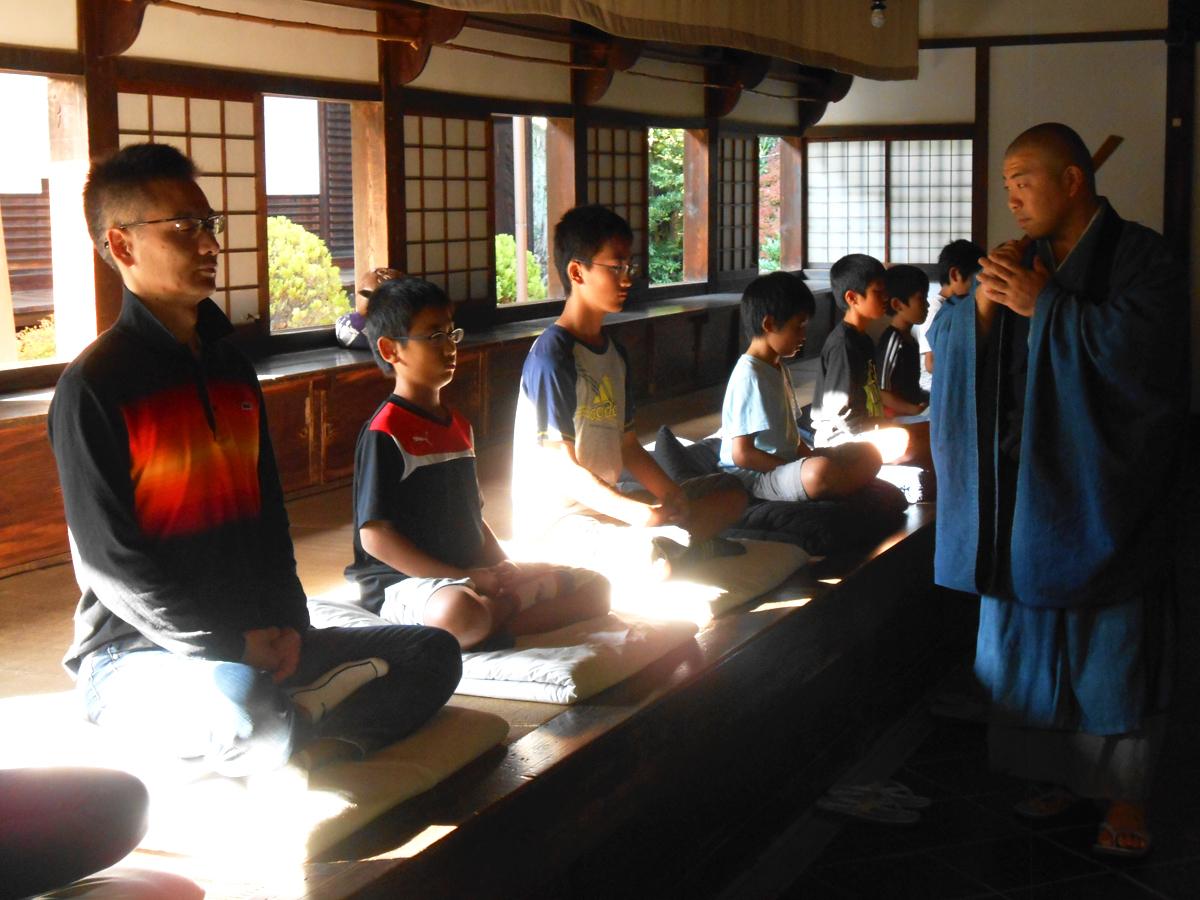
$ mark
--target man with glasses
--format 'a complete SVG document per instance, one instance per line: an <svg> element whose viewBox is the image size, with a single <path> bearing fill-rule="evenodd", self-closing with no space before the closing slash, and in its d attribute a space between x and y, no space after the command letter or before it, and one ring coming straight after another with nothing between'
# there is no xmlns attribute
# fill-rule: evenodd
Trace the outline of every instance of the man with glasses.
<svg viewBox="0 0 1200 900"><path fill-rule="evenodd" d="M193 163L169 145L141 143L93 164L84 193L85 214L96 249L124 280L120 318L67 368L56 387L48 424L63 493L76 576L83 592L75 617L75 639L64 661L77 680L89 719L163 752L200 761L204 768L232 776L253 774L294 762L307 771L333 759L360 757L414 730L442 706L458 682L461 665L457 645L447 633L427 628L312 629L296 566L260 388L250 362L224 339L234 328L209 295L215 287L223 216L215 214L197 183Z"/></svg>

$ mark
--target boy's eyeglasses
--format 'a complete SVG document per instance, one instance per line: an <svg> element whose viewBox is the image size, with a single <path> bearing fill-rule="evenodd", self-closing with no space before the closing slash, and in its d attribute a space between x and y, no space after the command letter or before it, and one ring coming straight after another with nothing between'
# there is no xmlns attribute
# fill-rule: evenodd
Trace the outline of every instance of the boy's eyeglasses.
<svg viewBox="0 0 1200 900"><path fill-rule="evenodd" d="M632 263L623 263L618 265L608 264L590 260L586 260L575 258L575 261L585 265L594 265L603 267L612 271L620 279L627 278L632 281L641 275L641 269L640 265Z"/></svg>
<svg viewBox="0 0 1200 900"><path fill-rule="evenodd" d="M224 232L227 218L222 214L214 214L206 217L195 217L181 216L139 221L121 224L114 226L119 229L125 229L141 225L164 223L168 222L173 223L174 230L180 233L191 236L198 236L203 229L213 236Z"/></svg>
<svg viewBox="0 0 1200 900"><path fill-rule="evenodd" d="M460 328L456 328L449 332L438 331L428 335L407 335L402 340L419 340L426 341L436 345L442 345L447 341L456 345L461 342L465 335L464 329Z"/></svg>

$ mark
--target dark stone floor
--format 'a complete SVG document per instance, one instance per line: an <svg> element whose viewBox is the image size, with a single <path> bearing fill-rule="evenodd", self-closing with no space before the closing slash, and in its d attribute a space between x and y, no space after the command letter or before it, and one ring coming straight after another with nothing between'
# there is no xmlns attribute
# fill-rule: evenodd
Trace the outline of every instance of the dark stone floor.
<svg viewBox="0 0 1200 900"><path fill-rule="evenodd" d="M1200 427L1193 427L1188 456L1193 461L1181 487L1177 549L1164 548L1164 566L1178 560L1180 598L1178 685L1149 810L1154 843L1152 854L1140 861L1094 856L1090 851L1101 814L1087 803L1063 819L1031 825L1016 818L1010 808L1029 791L1023 783L988 771L984 725L944 719L893 776L936 801L916 826L888 826L848 820L834 839L785 895L798 898L951 898L984 897L1104 900L1108 898L1200 899L1200 602L1200 472L1193 463L1200 451Z"/></svg>

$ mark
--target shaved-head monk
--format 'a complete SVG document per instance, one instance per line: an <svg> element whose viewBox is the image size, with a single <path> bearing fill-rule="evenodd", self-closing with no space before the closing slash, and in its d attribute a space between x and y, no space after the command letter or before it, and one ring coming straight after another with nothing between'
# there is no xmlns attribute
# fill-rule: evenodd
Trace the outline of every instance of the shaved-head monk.
<svg viewBox="0 0 1200 900"><path fill-rule="evenodd" d="M932 447L939 480L935 577L939 584L982 595L975 670L993 701L989 740L992 765L1040 785L1016 811L1030 817L1052 817L1088 797L1109 804L1094 847L1098 853L1141 857L1150 847L1144 807L1164 722L1173 640L1175 598L1167 514L1188 404L1186 375L1188 302L1184 276L1157 232L1122 219L1096 190L1093 167L1085 143L1066 125L1048 122L1021 133L1004 154L1003 175L1010 210L1030 241L1004 243L984 259L972 296L949 300L930 330L939 372L932 395Z"/></svg>

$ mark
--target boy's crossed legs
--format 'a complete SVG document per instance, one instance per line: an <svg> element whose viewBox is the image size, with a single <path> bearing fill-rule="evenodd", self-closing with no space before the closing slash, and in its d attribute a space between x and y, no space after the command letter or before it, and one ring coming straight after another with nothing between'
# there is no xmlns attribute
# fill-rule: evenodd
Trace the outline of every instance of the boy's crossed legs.
<svg viewBox="0 0 1200 900"><path fill-rule="evenodd" d="M771 501L816 501L834 499L847 496L863 488L878 474L881 463L879 451L868 442L850 442L836 447L817 449L812 455L781 465L769 472L757 473L748 487L754 498Z"/></svg>
<svg viewBox="0 0 1200 900"><path fill-rule="evenodd" d="M461 678L461 658L454 638L438 629L382 626L373 628L311 628L303 634L299 667L293 676L276 686L269 673L239 662L196 659L157 649L122 650L113 644L90 655L81 666L78 684L88 717L100 726L121 731L138 743L174 757L203 760L209 770L235 777L266 772L284 766L295 752L326 738L346 746L336 757L362 757L414 731L444 705ZM334 706L315 717L291 699L290 692L322 682L329 673L347 663L381 660L384 674L369 679Z"/></svg>
<svg viewBox="0 0 1200 900"><path fill-rule="evenodd" d="M593 571L543 564L514 564L505 560L475 578L407 578L386 588L384 602L378 615L386 621L401 624L422 624L445 629L457 638L463 650L470 650L498 634L510 637L553 630L575 622L603 615L608 612L610 588L607 579ZM486 579L494 579L494 583L484 583Z"/></svg>

